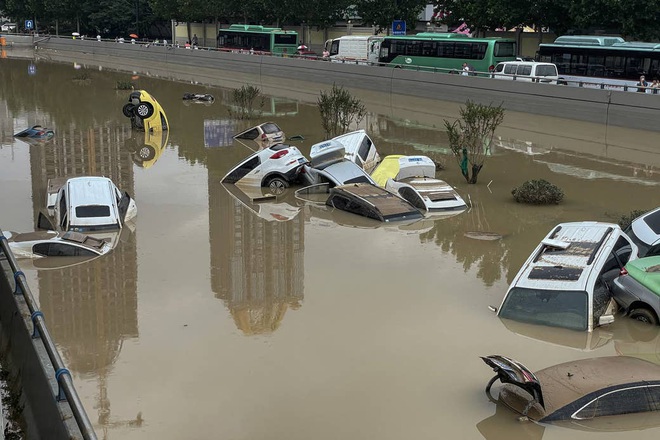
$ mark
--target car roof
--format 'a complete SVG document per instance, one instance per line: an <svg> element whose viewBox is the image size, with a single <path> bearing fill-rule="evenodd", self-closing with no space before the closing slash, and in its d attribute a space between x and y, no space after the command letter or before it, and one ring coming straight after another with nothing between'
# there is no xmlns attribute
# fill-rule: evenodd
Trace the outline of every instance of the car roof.
<svg viewBox="0 0 660 440"><path fill-rule="evenodd" d="M571 361L546 368L535 373L541 385L545 406L546 414L550 415L554 412L582 397L594 392L612 387L616 388L628 384L632 384L644 381L660 381L660 366L638 358L625 356L609 356Z"/></svg>
<svg viewBox="0 0 660 440"><path fill-rule="evenodd" d="M105 177L86 177L71 178L67 182L69 202L72 206L75 201L75 206L94 205L104 204L113 205L114 201L113 189L114 185L110 179Z"/></svg>
<svg viewBox="0 0 660 440"><path fill-rule="evenodd" d="M541 241L521 270L512 286L542 289L565 290L585 290L591 273L591 269L600 267L597 263L598 259L607 256L608 252L603 252L603 249L611 249L622 231L617 224L598 222L573 222L559 224Z"/></svg>
<svg viewBox="0 0 660 440"><path fill-rule="evenodd" d="M652 245L660 241L660 207L659 207L635 219L631 224L631 228L634 234L641 240L648 245Z"/></svg>

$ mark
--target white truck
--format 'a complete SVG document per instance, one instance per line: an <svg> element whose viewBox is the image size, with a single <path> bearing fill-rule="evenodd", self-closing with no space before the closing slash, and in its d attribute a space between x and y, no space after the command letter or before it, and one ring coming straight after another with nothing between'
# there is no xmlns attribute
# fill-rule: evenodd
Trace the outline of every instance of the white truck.
<svg viewBox="0 0 660 440"><path fill-rule="evenodd" d="M377 36L355 35L348 35L326 41L325 48L329 53L329 60L335 62L352 62L360 64L363 63L377 63L381 44L383 37Z"/></svg>

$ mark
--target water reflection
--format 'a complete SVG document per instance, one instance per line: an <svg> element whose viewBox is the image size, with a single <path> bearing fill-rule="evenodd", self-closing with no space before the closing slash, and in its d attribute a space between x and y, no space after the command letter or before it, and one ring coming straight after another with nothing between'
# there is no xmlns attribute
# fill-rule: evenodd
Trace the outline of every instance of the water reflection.
<svg viewBox="0 0 660 440"><path fill-rule="evenodd" d="M296 214L298 210L285 203L269 202L265 205L250 202L250 198L232 184L232 193L219 183L220 178L209 172L209 219L211 266L211 288L218 298L222 299L232 316L237 327L246 335L268 334L278 330L287 310L301 307L304 296L304 217Z"/></svg>
<svg viewBox="0 0 660 440"><path fill-rule="evenodd" d="M169 138L169 130L155 131L144 130L146 131L133 131L131 137L124 140L123 149L129 152L132 158L134 164L142 168L147 169L154 165L161 155L167 146Z"/></svg>

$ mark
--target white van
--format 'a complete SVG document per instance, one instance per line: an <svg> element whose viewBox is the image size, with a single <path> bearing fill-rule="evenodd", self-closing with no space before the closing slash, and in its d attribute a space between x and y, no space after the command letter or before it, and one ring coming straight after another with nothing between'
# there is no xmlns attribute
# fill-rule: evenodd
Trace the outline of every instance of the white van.
<svg viewBox="0 0 660 440"><path fill-rule="evenodd" d="M334 62L377 63L381 43L384 37L376 36L354 35L348 35L326 41L325 48L329 53L329 59Z"/></svg>
<svg viewBox="0 0 660 440"><path fill-rule="evenodd" d="M526 61L510 61L498 63L491 74L491 78L510 80L514 80L530 82L536 82L557 84L559 78L556 65L551 63Z"/></svg>

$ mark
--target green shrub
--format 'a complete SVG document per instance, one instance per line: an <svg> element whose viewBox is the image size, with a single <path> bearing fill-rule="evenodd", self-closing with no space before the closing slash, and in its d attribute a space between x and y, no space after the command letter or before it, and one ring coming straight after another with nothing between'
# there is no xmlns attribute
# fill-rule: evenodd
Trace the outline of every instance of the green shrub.
<svg viewBox="0 0 660 440"><path fill-rule="evenodd" d="M560 188L553 184L543 179L537 180L528 180L518 187L512 190L512 194L516 202L541 205L546 204L558 204L563 200L564 194Z"/></svg>
<svg viewBox="0 0 660 440"><path fill-rule="evenodd" d="M234 89L232 93L231 102L229 109L230 114L237 119L251 119L260 114L264 104L264 99L259 88L249 85L245 85L238 89Z"/></svg>
<svg viewBox="0 0 660 440"><path fill-rule="evenodd" d="M117 81L116 85L116 89L119 90L134 90L135 87L133 83L129 81Z"/></svg>
<svg viewBox="0 0 660 440"><path fill-rule="evenodd" d="M650 210L634 210L626 214L622 215L619 219L618 222L619 226L623 229L626 229L631 224L634 219L644 214Z"/></svg>
<svg viewBox="0 0 660 440"><path fill-rule="evenodd" d="M321 117L322 126L326 136L328 138L337 136L347 132L352 124L358 125L366 114L366 108L359 98L353 97L349 91L340 86L333 85L331 91L327 93L322 90L319 98L317 99L317 103Z"/></svg>

